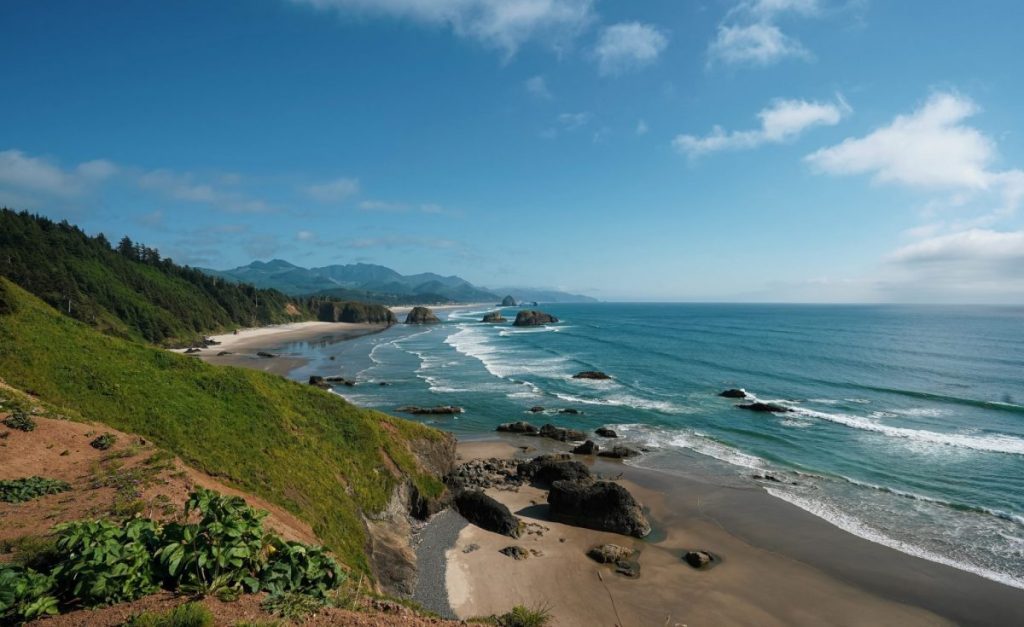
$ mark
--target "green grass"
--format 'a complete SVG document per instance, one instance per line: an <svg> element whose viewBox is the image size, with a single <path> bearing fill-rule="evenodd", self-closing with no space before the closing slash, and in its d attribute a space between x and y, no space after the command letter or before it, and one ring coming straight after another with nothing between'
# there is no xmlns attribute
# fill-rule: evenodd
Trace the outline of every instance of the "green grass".
<svg viewBox="0 0 1024 627"><path fill-rule="evenodd" d="M189 602L164 612L145 612L132 618L126 623L126 627L213 627L215 623L213 615L208 608L198 602Z"/></svg>
<svg viewBox="0 0 1024 627"><path fill-rule="evenodd" d="M198 360L105 335L61 314L8 281L0 278L0 311L11 311L0 315L0 376L17 389L30 389L46 403L49 413L98 422L142 436L180 456L186 463L289 510L310 524L324 544L358 572L369 572L361 512L377 512L384 508L396 484L408 475L423 495L437 496L445 489L438 479L418 470L410 448L418 440L437 440L447 436L425 426L353 406L334 394L258 371L208 365ZM404 475L396 478L389 469L393 464Z"/></svg>

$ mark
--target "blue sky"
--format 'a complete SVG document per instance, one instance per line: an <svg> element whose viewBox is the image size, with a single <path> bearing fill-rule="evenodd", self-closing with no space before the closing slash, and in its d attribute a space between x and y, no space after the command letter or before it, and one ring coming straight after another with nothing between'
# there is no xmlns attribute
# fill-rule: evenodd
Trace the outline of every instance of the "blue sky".
<svg viewBox="0 0 1024 627"><path fill-rule="evenodd" d="M386 264L400 271L455 273L483 286L532 285L580 291L602 299L854 302L1024 302L1024 139L1021 134L1020 32L1024 26L1024 5L1018 2L819 0L600 1L596 0L285 0L137 2L8 0L0 4L5 53L0 58L0 204L66 219L113 239L127 233L184 263L222 268L278 257L306 266L362 261Z"/></svg>

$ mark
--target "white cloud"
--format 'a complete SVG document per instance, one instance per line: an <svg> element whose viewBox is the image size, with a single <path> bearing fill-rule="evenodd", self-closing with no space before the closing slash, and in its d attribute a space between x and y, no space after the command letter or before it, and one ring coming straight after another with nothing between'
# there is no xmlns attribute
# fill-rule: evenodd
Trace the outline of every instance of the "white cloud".
<svg viewBox="0 0 1024 627"><path fill-rule="evenodd" d="M802 15L815 15L820 11L820 5L818 0L752 0L739 4L733 11L737 13L744 12L761 19L770 19L782 13L791 12Z"/></svg>
<svg viewBox="0 0 1024 627"><path fill-rule="evenodd" d="M402 202L395 202L376 200L365 200L358 203L358 208L363 211L373 212L394 213L408 213L415 212L436 215L452 213L441 205L436 203L428 203L414 204Z"/></svg>
<svg viewBox="0 0 1024 627"><path fill-rule="evenodd" d="M861 138L848 138L838 145L822 149L805 158L818 171L838 175L871 174L878 183L895 183L926 188L960 187L983 190L993 183L993 175L987 170L995 156L995 143L976 129L962 123L978 112L978 108L969 98L949 93L936 93L923 106L911 114L898 116L888 125L880 128Z"/></svg>
<svg viewBox="0 0 1024 627"><path fill-rule="evenodd" d="M748 64L764 66L769 65L787 57L806 58L813 56L798 41L784 34L777 26L767 23L731 26L727 25L719 26L717 37L709 46L709 57L730 64Z"/></svg>
<svg viewBox="0 0 1024 627"><path fill-rule="evenodd" d="M635 129L635 133L638 135L646 135L649 131L649 127L645 120L641 119L637 122Z"/></svg>
<svg viewBox="0 0 1024 627"><path fill-rule="evenodd" d="M527 79L524 83L525 88L528 93L533 96L540 99L551 99L552 95L547 86L545 78L541 74Z"/></svg>
<svg viewBox="0 0 1024 627"><path fill-rule="evenodd" d="M13 196L7 189L67 198L78 196L85 192L91 184L99 182L117 173L117 167L111 162L104 160L97 160L85 162L70 170L66 170L44 158L29 156L19 150L10 150L0 151L0 183L6 194Z"/></svg>
<svg viewBox="0 0 1024 627"><path fill-rule="evenodd" d="M589 25L593 17L592 8L593 0L291 0L296 3L308 5L323 10L332 10L345 14L377 15L412 20L432 25L448 26L458 35L476 40L488 46L501 50L508 56L513 55L521 45L530 40L541 38L557 41L573 37Z"/></svg>
<svg viewBox="0 0 1024 627"><path fill-rule="evenodd" d="M136 182L141 188L158 191L174 199L192 203L208 204L224 211L235 213L260 213L274 211L273 207L261 200L250 198L237 191L225 191L189 172L182 173L164 169L159 169L139 174Z"/></svg>
<svg viewBox="0 0 1024 627"><path fill-rule="evenodd" d="M1024 280L1024 231L1003 232L984 229L972 229L933 237L901 247L889 255L888 260L892 262L905 263L923 263L974 262L995 263L1012 262L1015 272Z"/></svg>
<svg viewBox="0 0 1024 627"><path fill-rule="evenodd" d="M595 49L600 74L607 76L620 74L626 71L643 67L652 64L668 45L668 37L654 26L637 22L628 22L608 26L602 32Z"/></svg>
<svg viewBox="0 0 1024 627"><path fill-rule="evenodd" d="M760 129L727 132L717 125L707 136L698 136L682 134L674 138L673 145L678 151L692 157L723 150L748 149L767 143L781 143L795 138L808 128L825 125L829 126L837 124L851 110L841 96L837 96L837 102L833 103L799 100L777 100L757 114L761 122Z"/></svg>
<svg viewBox="0 0 1024 627"><path fill-rule="evenodd" d="M309 186L304 189L305 193L313 199L323 203L338 203L358 193L360 188L358 179L343 177L334 180L319 184Z"/></svg>
<svg viewBox="0 0 1024 627"><path fill-rule="evenodd" d="M563 113L559 115L558 120L559 124L563 126L567 130L574 130L582 127L589 123L592 117L589 112L583 111L585 112L571 113Z"/></svg>
<svg viewBox="0 0 1024 627"><path fill-rule="evenodd" d="M312 231L306 230L301 230L296 233L296 239L300 241L310 241L314 239L315 235Z"/></svg>

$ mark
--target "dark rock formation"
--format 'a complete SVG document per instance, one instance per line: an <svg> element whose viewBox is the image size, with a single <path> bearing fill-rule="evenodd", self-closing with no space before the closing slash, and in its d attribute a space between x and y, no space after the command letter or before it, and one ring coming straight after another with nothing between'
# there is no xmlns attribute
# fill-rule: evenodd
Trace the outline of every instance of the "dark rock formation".
<svg viewBox="0 0 1024 627"><path fill-rule="evenodd" d="M319 307L317 315L320 321L330 322L367 323L392 325L397 323L397 319L388 307L381 305L370 304L358 302L324 302Z"/></svg>
<svg viewBox="0 0 1024 627"><path fill-rule="evenodd" d="M621 560L615 564L615 573L631 578L636 578L640 576L640 563L636 560Z"/></svg>
<svg viewBox="0 0 1024 627"><path fill-rule="evenodd" d="M729 389L724 391L720 392L718 396L728 398L733 398L742 399L747 398L745 391L741 389Z"/></svg>
<svg viewBox="0 0 1024 627"><path fill-rule="evenodd" d="M567 454L552 454L539 456L527 462L518 463L517 475L539 486L546 486L558 481L567 481L577 483L590 483L593 479L589 469L580 462L571 460Z"/></svg>
<svg viewBox="0 0 1024 627"><path fill-rule="evenodd" d="M501 549L499 552L516 560L523 560L529 558L529 552L523 547L517 545L513 545Z"/></svg>
<svg viewBox="0 0 1024 627"><path fill-rule="evenodd" d="M542 437L546 437L552 439L564 442L573 441L582 441L586 439L586 434L581 431L559 427L549 423L541 427L538 434Z"/></svg>
<svg viewBox="0 0 1024 627"><path fill-rule="evenodd" d="M314 376L309 377L308 384L314 386L326 389L328 389L332 386L321 376Z"/></svg>
<svg viewBox="0 0 1024 627"><path fill-rule="evenodd" d="M641 451L628 446L620 445L616 445L609 449L603 450L598 453L599 456L618 459L622 459L634 457L641 455Z"/></svg>
<svg viewBox="0 0 1024 627"><path fill-rule="evenodd" d="M186 349L184 353L189 354L199 353L201 349L193 347Z"/></svg>
<svg viewBox="0 0 1024 627"><path fill-rule="evenodd" d="M515 307L517 304L516 300L509 294L502 299L501 304L502 307Z"/></svg>
<svg viewBox="0 0 1024 627"><path fill-rule="evenodd" d="M529 409L529 412L532 413L536 414L537 413L541 413L545 411L545 408L541 406L534 406Z"/></svg>
<svg viewBox="0 0 1024 627"><path fill-rule="evenodd" d="M353 387L355 385L355 381L349 380L344 377L335 375L336 376L330 376L324 377L324 381L335 383L340 383L349 387Z"/></svg>
<svg viewBox="0 0 1024 627"><path fill-rule="evenodd" d="M502 323L507 322L507 319L502 316L501 312L497 311L493 312L490 312L484 315L481 322L488 323Z"/></svg>
<svg viewBox="0 0 1024 627"><path fill-rule="evenodd" d="M274 358L278 356L276 355L268 352L260 351L261 352L257 352L257 356L265 358Z"/></svg>
<svg viewBox="0 0 1024 627"><path fill-rule="evenodd" d="M225 356L234 354L228 351L224 350L217 353L217 356Z"/></svg>
<svg viewBox="0 0 1024 627"><path fill-rule="evenodd" d="M496 431L501 432L531 434L537 434L539 430L536 426L524 421L518 421L516 422L500 424L496 429Z"/></svg>
<svg viewBox="0 0 1024 627"><path fill-rule="evenodd" d="M684 554L683 559L685 561L691 566L699 569L707 566L716 560L711 554L705 551L690 551Z"/></svg>
<svg viewBox="0 0 1024 627"><path fill-rule="evenodd" d="M582 411L574 408L565 408L558 410L558 414L577 415L582 414Z"/></svg>
<svg viewBox="0 0 1024 627"><path fill-rule="evenodd" d="M405 321L405 324L433 324L441 322L432 311L428 307L416 306L408 314Z"/></svg>
<svg viewBox="0 0 1024 627"><path fill-rule="evenodd" d="M548 496L551 518L559 522L604 531L608 531L638 537L644 537L650 533L651 528L639 504L626 489L617 484L609 482L586 482L554 481Z"/></svg>
<svg viewBox="0 0 1024 627"><path fill-rule="evenodd" d="M399 408L395 411L415 415L450 415L462 413L464 412L463 408L455 406L440 406L429 408L425 408L417 406L404 406Z"/></svg>
<svg viewBox="0 0 1024 627"><path fill-rule="evenodd" d="M602 564L611 564L631 557L633 553L632 549L614 544L605 544L592 547L587 553L588 557Z"/></svg>
<svg viewBox="0 0 1024 627"><path fill-rule="evenodd" d="M489 459L476 459L470 460L454 469L445 476L444 481L455 492L470 489L486 489L503 485L518 486L525 482L525 478L519 476L517 467L519 463L512 459L491 458Z"/></svg>
<svg viewBox="0 0 1024 627"><path fill-rule="evenodd" d="M518 312L513 325L521 327L526 326L541 326L546 324L557 323L559 319L549 314L534 310L523 310Z"/></svg>
<svg viewBox="0 0 1024 627"><path fill-rule="evenodd" d="M739 408L757 412L778 413L786 413L794 411L791 408L773 403L755 402L751 403L735 405Z"/></svg>
<svg viewBox="0 0 1024 627"><path fill-rule="evenodd" d="M584 371L573 375L573 379L607 380L611 380L611 376L599 371Z"/></svg>
<svg viewBox="0 0 1024 627"><path fill-rule="evenodd" d="M606 427L600 427L595 430L595 433L599 436L607 438L617 438L617 432L610 428Z"/></svg>
<svg viewBox="0 0 1024 627"><path fill-rule="evenodd" d="M519 538L521 531L521 524L518 518L514 516L506 506L479 490L464 490L455 496L453 504L456 510L460 514L470 522L486 530L515 538Z"/></svg>
<svg viewBox="0 0 1024 627"><path fill-rule="evenodd" d="M588 440L585 442L575 447L572 451L572 453L582 455L595 455L599 453L599 447L592 440Z"/></svg>

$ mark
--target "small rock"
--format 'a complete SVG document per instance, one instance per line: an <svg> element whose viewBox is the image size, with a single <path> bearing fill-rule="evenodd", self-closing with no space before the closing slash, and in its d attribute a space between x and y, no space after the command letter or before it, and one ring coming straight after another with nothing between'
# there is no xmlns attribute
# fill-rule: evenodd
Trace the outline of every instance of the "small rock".
<svg viewBox="0 0 1024 627"><path fill-rule="evenodd" d="M511 423L503 423L496 428L496 431L503 432L529 434L537 434L539 430L533 425L524 421L519 421Z"/></svg>
<svg viewBox="0 0 1024 627"><path fill-rule="evenodd" d="M599 447L592 440L587 440L587 441L579 445L572 450L572 453L580 455L594 455L599 454Z"/></svg>
<svg viewBox="0 0 1024 627"><path fill-rule="evenodd" d="M535 414L537 413L541 413L545 411L545 408L541 406L533 406L535 407L531 407L528 411Z"/></svg>
<svg viewBox="0 0 1024 627"><path fill-rule="evenodd" d="M462 551L464 554L468 554L480 549L480 545L473 543L464 548Z"/></svg>
<svg viewBox="0 0 1024 627"><path fill-rule="evenodd" d="M719 397L732 398L738 398L740 399L747 398L746 392L742 389L729 389L719 393Z"/></svg>
<svg viewBox="0 0 1024 627"><path fill-rule="evenodd" d="M631 578L636 578L640 576L640 565L638 561L634 560L622 560L615 563L615 573Z"/></svg>
<svg viewBox="0 0 1024 627"><path fill-rule="evenodd" d="M610 428L606 427L600 427L595 430L595 433L599 436L607 438L617 438L617 432Z"/></svg>
<svg viewBox="0 0 1024 627"><path fill-rule="evenodd" d="M588 557L602 564L613 563L631 557L633 553L632 549L614 544L603 544L591 548L587 553Z"/></svg>
<svg viewBox="0 0 1024 627"><path fill-rule="evenodd" d="M499 552L516 560L523 560L529 558L529 552L523 547L517 545L513 545L501 549Z"/></svg>
<svg viewBox="0 0 1024 627"><path fill-rule="evenodd" d="M599 371L584 371L573 375L574 379L606 380L613 378L611 376Z"/></svg>
<svg viewBox="0 0 1024 627"><path fill-rule="evenodd" d="M599 456L617 459L623 459L635 457L641 455L641 451L628 446L620 445L616 445L609 449L603 450L597 453Z"/></svg>
<svg viewBox="0 0 1024 627"><path fill-rule="evenodd" d="M702 568L708 565L714 561L714 557L709 552L697 550L699 551L690 551L684 554L683 559L685 561L694 568Z"/></svg>
<svg viewBox="0 0 1024 627"><path fill-rule="evenodd" d="M565 408L557 410L559 414L576 415L582 414L582 411L574 408Z"/></svg>
<svg viewBox="0 0 1024 627"><path fill-rule="evenodd" d="M775 403L754 402L752 403L735 405L738 408L757 412L778 413L785 413L792 412L792 409Z"/></svg>
<svg viewBox="0 0 1024 627"><path fill-rule="evenodd" d="M399 408L395 411L415 415L446 415L459 414L464 412L463 408L455 406L439 406L430 408L426 408L415 406L404 406Z"/></svg>
<svg viewBox="0 0 1024 627"><path fill-rule="evenodd" d="M275 354L263 351L257 352L257 357L269 358L274 358L278 356Z"/></svg>

